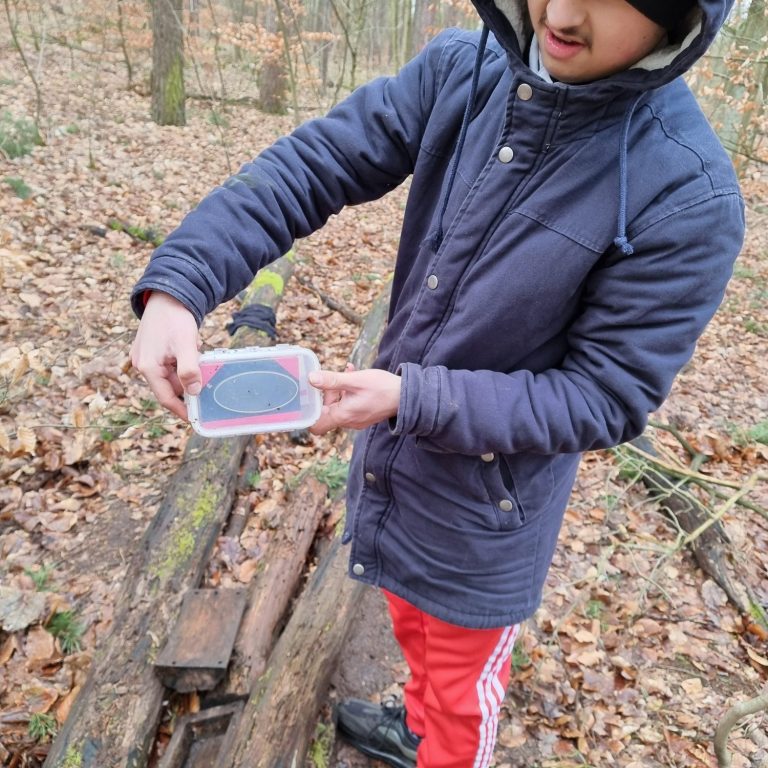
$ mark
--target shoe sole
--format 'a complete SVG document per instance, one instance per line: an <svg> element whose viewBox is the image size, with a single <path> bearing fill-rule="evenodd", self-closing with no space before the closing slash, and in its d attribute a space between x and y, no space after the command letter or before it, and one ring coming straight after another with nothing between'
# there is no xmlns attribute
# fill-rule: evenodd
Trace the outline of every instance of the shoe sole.
<svg viewBox="0 0 768 768"><path fill-rule="evenodd" d="M368 745L360 742L342 731L340 733L346 742L360 752L396 768L415 768L416 763L404 757L401 758L388 752L383 752Z"/></svg>

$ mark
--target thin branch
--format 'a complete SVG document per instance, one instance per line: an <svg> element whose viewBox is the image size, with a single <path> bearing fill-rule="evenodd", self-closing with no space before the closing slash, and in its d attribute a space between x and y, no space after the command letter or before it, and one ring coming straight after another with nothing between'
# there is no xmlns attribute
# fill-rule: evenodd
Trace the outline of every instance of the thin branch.
<svg viewBox="0 0 768 768"><path fill-rule="evenodd" d="M737 492L726 501L710 518L689 534L681 541L680 546L683 547L688 545L700 536L709 528L717 522L729 511L735 506L739 498L748 494L754 489L759 475L756 473L751 476L743 487L739 488Z"/></svg>
<svg viewBox="0 0 768 768"><path fill-rule="evenodd" d="M362 325L365 318L341 302L338 301L319 290L309 279L295 274L295 279L319 298L331 309L338 312L349 321L356 325Z"/></svg>
<svg viewBox="0 0 768 768"><path fill-rule="evenodd" d="M709 484L717 485L738 490L742 487L739 483L710 476L689 470L660 459L629 443L625 443L619 448L629 451L646 460L648 463L660 468L678 477L684 478L690 481L697 481ZM762 479L762 476L758 475L758 479Z"/></svg>
<svg viewBox="0 0 768 768"><path fill-rule="evenodd" d="M9 0L3 0L4 4L5 12L9 25L9 29L14 46L21 59L23 67L32 82L34 88L36 101L35 112L35 127L39 136L39 129L42 110L42 93L38 81L27 60L17 34L17 30L12 18Z"/></svg>
<svg viewBox="0 0 768 768"><path fill-rule="evenodd" d="M731 768L731 756L727 747L727 742L730 732L739 721L743 718L768 709L768 686L757 697L735 704L728 710L716 729L714 740L714 746L719 768Z"/></svg>

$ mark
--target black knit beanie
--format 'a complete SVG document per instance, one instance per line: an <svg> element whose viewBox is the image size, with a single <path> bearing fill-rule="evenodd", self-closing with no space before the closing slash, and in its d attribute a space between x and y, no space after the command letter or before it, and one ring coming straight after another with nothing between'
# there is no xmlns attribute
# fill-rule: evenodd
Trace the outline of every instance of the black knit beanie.
<svg viewBox="0 0 768 768"><path fill-rule="evenodd" d="M628 0L628 2L644 15L667 30L673 30L696 4L696 0Z"/></svg>

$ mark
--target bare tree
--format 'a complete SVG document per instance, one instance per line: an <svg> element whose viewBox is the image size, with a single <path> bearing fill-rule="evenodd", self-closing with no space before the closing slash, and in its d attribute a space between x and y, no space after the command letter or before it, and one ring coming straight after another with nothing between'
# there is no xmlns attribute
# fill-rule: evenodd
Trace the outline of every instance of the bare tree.
<svg viewBox="0 0 768 768"><path fill-rule="evenodd" d="M184 82L183 19L183 0L152 0L152 26L153 34L151 86L152 96L151 116L158 125L186 125L185 108L186 95Z"/></svg>

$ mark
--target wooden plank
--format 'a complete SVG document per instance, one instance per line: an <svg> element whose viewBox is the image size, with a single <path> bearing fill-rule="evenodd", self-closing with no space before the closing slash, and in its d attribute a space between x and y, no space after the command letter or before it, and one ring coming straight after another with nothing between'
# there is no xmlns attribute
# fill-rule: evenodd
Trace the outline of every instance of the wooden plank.
<svg viewBox="0 0 768 768"><path fill-rule="evenodd" d="M236 702L231 704L210 708L193 714L182 716L176 725L174 733L157 768L211 768L220 752L229 748L235 732L237 719L243 708L243 702Z"/></svg>
<svg viewBox="0 0 768 768"><path fill-rule="evenodd" d="M218 588L214 589L195 589L188 591L183 600L178 621L171 632L165 646L155 661L156 672L165 686L181 693L211 690L223 679L227 669L237 633L247 600L247 590L243 588Z"/></svg>

